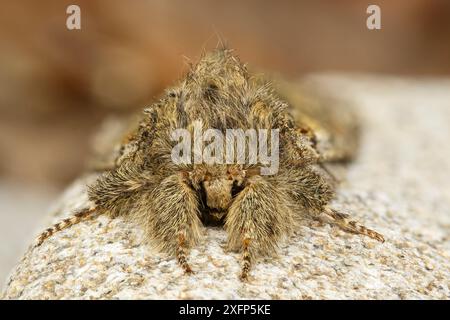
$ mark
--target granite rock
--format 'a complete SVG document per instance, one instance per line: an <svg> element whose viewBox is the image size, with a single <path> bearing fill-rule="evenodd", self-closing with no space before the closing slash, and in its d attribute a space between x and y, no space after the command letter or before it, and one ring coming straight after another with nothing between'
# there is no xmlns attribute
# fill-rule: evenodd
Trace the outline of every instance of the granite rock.
<svg viewBox="0 0 450 320"><path fill-rule="evenodd" d="M253 267L249 284L238 280L240 267L238 254L225 252L226 233L221 229L207 228L202 243L192 250L189 258L195 274L187 277L172 258L162 255L143 243L142 230L131 222L119 218L112 220L102 217L77 225L50 238L41 247L29 249L12 272L2 295L3 299L450 299L450 148L448 144L450 137L450 79L409 79L383 76L322 74L308 77L309 81L357 106L363 122L363 138L359 156L347 169L334 206L351 212L356 219L384 234L386 239L384 244L359 236L345 233L335 227L308 220L288 239L282 244L276 256L262 259ZM76 208L86 205L85 184L95 177L87 176L76 181L63 195L45 225L59 220Z"/></svg>

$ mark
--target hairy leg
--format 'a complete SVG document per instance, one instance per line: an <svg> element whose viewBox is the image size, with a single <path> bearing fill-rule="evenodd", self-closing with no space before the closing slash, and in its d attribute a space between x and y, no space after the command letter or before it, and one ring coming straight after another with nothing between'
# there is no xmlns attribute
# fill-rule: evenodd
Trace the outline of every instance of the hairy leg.
<svg viewBox="0 0 450 320"><path fill-rule="evenodd" d="M324 215L330 219L331 219L331 223L335 224L345 231L351 232L352 233L361 234L382 242L386 241L383 236L383 235L360 224L359 222L349 219L349 215L340 212L332 208L326 207L323 212Z"/></svg>
<svg viewBox="0 0 450 320"><path fill-rule="evenodd" d="M384 243L384 239L382 235L362 225L356 221L349 219L349 215L337 211L327 206L334 196L334 183L328 176L327 172L311 166L307 166L303 168L298 168L281 172L276 181L280 189L284 189L296 203L300 205L300 214L305 214L315 219L334 224L345 231L368 236Z"/></svg>
<svg viewBox="0 0 450 320"><path fill-rule="evenodd" d="M73 215L53 225L40 234L36 242L35 246L39 246L47 239L59 231L66 229L74 225L93 218L101 214L107 214L112 217L115 217L123 214L127 214L132 210L134 200L140 196L141 191L151 187L148 182L154 180L144 172L140 172L134 167L128 165L124 165L115 169L115 170L103 173L92 185L88 187L88 194L89 200L95 204L91 206L73 213Z"/></svg>
<svg viewBox="0 0 450 320"><path fill-rule="evenodd" d="M134 202L140 198L142 194L151 190L155 187L158 177L152 175L131 161L127 161L115 169L111 171L104 172L93 184L88 187L88 194L89 200L93 202L98 210L113 217L128 215L134 206Z"/></svg>
<svg viewBox="0 0 450 320"><path fill-rule="evenodd" d="M187 181L187 177L182 173L172 175L166 178L151 192L137 200L133 210L135 216L144 225L147 235L159 249L167 253L175 255L178 262L185 272L189 273L192 272L186 258L189 247L196 243L200 237L201 233L201 225L199 209L199 201L195 192L189 185Z"/></svg>
<svg viewBox="0 0 450 320"><path fill-rule="evenodd" d="M89 220L95 217L98 213L94 206L90 208L86 208L81 210L77 212L71 216L59 222L48 228L43 232L39 235L34 246L37 247L41 245L44 241L56 233L60 231L70 227L83 221Z"/></svg>
<svg viewBox="0 0 450 320"><path fill-rule="evenodd" d="M264 255L273 252L282 236L288 234L293 224L292 210L289 205L288 198L273 186L270 182L259 176L254 176L249 179L247 185L239 194L229 209L225 223L225 227L229 235L228 242L229 249L242 249L242 266L241 279L246 281L251 267L252 261L257 254Z"/></svg>

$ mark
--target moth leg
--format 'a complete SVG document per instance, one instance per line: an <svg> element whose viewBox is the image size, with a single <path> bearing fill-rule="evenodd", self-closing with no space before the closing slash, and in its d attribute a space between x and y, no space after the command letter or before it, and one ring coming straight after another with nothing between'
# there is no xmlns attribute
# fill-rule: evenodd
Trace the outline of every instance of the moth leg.
<svg viewBox="0 0 450 320"><path fill-rule="evenodd" d="M188 252L187 247L185 244L185 236L183 232L180 232L178 236L178 245L176 251L176 255L177 261L182 268L185 272L185 273L189 274L193 272L190 266L187 261L187 256Z"/></svg>
<svg viewBox="0 0 450 320"><path fill-rule="evenodd" d="M153 176L149 172L143 171L136 165L131 162L126 162L112 171L108 171L99 176L95 182L88 186L88 194L89 200L93 202L98 210L103 212L114 218L120 216L126 216L132 211L135 202L141 197L143 193L153 189L157 177Z"/></svg>
<svg viewBox="0 0 450 320"><path fill-rule="evenodd" d="M353 233L360 234L364 235L381 242L385 241L383 235L360 224L359 222L349 219L349 215L340 212L334 209L325 206L325 210L323 212L327 217L331 219L331 223L335 224L339 227L345 231Z"/></svg>
<svg viewBox="0 0 450 320"><path fill-rule="evenodd" d="M348 215L328 207L328 203L333 199L334 195L333 187L327 180L324 174L316 170L312 167L306 167L293 170L282 172L277 176L276 181L278 188L288 194L300 207L299 213L304 214L314 219L318 219L328 223L335 224L345 231L368 236L384 243L384 239L382 235L364 226L357 222L350 219Z"/></svg>
<svg viewBox="0 0 450 320"><path fill-rule="evenodd" d="M134 200L142 190L149 187L148 181L151 180L145 172L140 172L131 166L122 166L111 172L106 172L97 179L93 184L88 187L88 194L89 200L93 202L94 206L83 209L49 228L44 231L38 238L35 246L39 246L47 239L57 232L70 227L83 221L89 220L98 215L103 214L107 214L111 217L115 217L122 214L126 214L132 209Z"/></svg>
<svg viewBox="0 0 450 320"><path fill-rule="evenodd" d="M196 193L190 186L185 175L181 173L172 175L166 178L151 192L147 194L148 199L138 201L145 201L145 205L135 205L135 210L146 230L147 235L159 249L175 256L179 264L187 274L193 272L187 260L188 249L197 242L201 235L201 225L199 207L199 200Z"/></svg>
<svg viewBox="0 0 450 320"><path fill-rule="evenodd" d="M247 237L243 239L242 250L243 250L242 255L242 268L241 272L240 279L244 281L248 279L248 277L251 267L252 260L251 259L251 254L249 248L250 243L251 239Z"/></svg>
<svg viewBox="0 0 450 320"><path fill-rule="evenodd" d="M265 255L274 251L280 238L284 235L289 233L293 224L293 215L288 203L288 199L268 181L259 176L253 176L248 181L247 185L238 195L229 209L225 223L225 227L228 233L228 247L231 249L241 249L242 253L242 268L240 277L242 281L247 279L254 259L258 255Z"/></svg>
<svg viewBox="0 0 450 320"><path fill-rule="evenodd" d="M95 207L90 207L92 208L87 208L75 213L75 214L55 224L47 229L39 235L34 246L39 247L45 240L49 238L56 233L63 230L68 228L83 221L89 220L95 217L98 213Z"/></svg>

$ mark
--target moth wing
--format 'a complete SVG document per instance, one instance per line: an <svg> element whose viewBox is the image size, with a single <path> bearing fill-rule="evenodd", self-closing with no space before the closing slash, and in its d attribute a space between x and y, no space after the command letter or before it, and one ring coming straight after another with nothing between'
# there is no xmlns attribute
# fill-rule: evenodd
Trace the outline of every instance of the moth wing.
<svg viewBox="0 0 450 320"><path fill-rule="evenodd" d="M323 93L318 93L319 89L317 86L304 81L294 82L282 81L276 80L278 94L290 105L290 110L297 126L301 128L307 128L311 130L316 143L316 147L320 154L323 162L344 162L352 160L356 155L358 149L360 132L360 123L357 115L354 109L351 105L332 96L327 95Z"/></svg>
<svg viewBox="0 0 450 320"><path fill-rule="evenodd" d="M140 119L142 118L141 113L135 113L125 116L109 116L101 124L99 129L92 139L91 143L92 155L88 162L88 169L94 171L105 171L114 169L121 161L122 158L134 150L135 146L134 140L139 128Z"/></svg>

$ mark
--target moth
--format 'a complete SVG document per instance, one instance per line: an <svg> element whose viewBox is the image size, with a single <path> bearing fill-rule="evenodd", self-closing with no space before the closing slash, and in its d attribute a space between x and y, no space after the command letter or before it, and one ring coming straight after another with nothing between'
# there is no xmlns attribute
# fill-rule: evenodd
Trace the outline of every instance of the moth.
<svg viewBox="0 0 450 320"><path fill-rule="evenodd" d="M270 80L250 74L246 67L230 49L218 48L202 56L178 83L166 90L159 100L149 107L126 129L119 143L107 155L109 162L95 182L88 186L88 196L92 206L86 208L48 229L38 237L37 247L56 232L101 214L111 217L125 217L136 220L143 228L148 239L161 250L174 256L187 274L192 272L188 259L189 251L201 238L203 228L211 225L224 227L227 233L227 248L241 252L242 264L240 279L247 280L253 262L260 257L275 252L278 244L305 218L317 219L334 224L345 230L384 242L383 236L351 219L348 214L333 209L330 204L338 184L326 167L328 163L350 161L357 150L359 127L356 115L348 108L338 108L331 101L307 100L293 85ZM175 163L170 155L177 143L172 137L173 131L181 128L192 131L199 120L204 128L212 128L224 132L228 129L266 129L277 130L279 137L278 149L279 163L278 172L268 175L261 175L262 163L188 163Z"/></svg>

